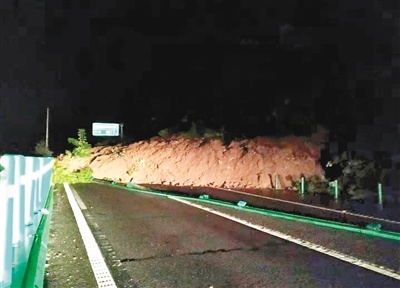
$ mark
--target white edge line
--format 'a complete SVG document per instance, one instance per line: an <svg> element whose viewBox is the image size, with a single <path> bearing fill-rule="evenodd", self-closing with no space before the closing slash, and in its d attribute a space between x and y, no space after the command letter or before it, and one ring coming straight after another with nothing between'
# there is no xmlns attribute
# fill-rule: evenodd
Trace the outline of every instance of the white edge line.
<svg viewBox="0 0 400 288"><path fill-rule="evenodd" d="M81 235L82 239L84 243L89 260L95 277L98 285L98 287L117 287L111 274L105 262L99 247L85 219L83 214L78 205L75 199L72 191L70 187L67 183L64 183L64 187L74 215Z"/></svg>
<svg viewBox="0 0 400 288"><path fill-rule="evenodd" d="M81 199L73 187L70 187L72 193L75 199L81 210L87 210L87 207L86 206Z"/></svg>
<svg viewBox="0 0 400 288"><path fill-rule="evenodd" d="M371 270L378 273L395 279L400 280L400 274L390 269L383 266L379 266L373 263L370 263L361 259L345 254L335 250L329 249L320 245L298 238L261 226L219 211L185 200L175 196L168 196L168 198L172 199L177 201L197 208L233 221L260 231L271 235L291 242L316 251L333 257L351 264Z"/></svg>

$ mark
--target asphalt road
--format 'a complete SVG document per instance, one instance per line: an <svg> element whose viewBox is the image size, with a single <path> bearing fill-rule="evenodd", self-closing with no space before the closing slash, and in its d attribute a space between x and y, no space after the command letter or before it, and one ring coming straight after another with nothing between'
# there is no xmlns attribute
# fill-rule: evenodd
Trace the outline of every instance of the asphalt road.
<svg viewBox="0 0 400 288"><path fill-rule="evenodd" d="M211 212L224 213L250 223L291 236L355 257L374 265L400 272L400 243L349 232L320 227L312 225L269 217L229 208L218 207L210 204L201 204L204 210L164 197L130 192L126 190L98 184L81 184L72 186L78 197L78 202L85 206L82 212L98 244L117 287L399 287L400 281L390 277L327 255L225 218ZM46 270L46 287L97 287L84 246L67 199L64 188L60 185L55 192L53 217L48 253L48 266Z"/></svg>

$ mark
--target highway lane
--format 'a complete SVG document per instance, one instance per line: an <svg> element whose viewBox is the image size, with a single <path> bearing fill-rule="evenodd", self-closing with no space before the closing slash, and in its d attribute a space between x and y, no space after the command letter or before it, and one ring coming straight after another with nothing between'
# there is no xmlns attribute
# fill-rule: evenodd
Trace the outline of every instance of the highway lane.
<svg viewBox="0 0 400 288"><path fill-rule="evenodd" d="M91 228L100 247L118 287L330 287L398 287L400 282L392 278L323 254L257 230L209 212L163 197L134 193L123 189L97 184L81 184L72 186L84 205L83 213ZM208 205L212 209L303 239L394 270L400 270L400 247L398 242L377 239L358 234L318 227L308 224L300 223L258 215L238 210Z"/></svg>

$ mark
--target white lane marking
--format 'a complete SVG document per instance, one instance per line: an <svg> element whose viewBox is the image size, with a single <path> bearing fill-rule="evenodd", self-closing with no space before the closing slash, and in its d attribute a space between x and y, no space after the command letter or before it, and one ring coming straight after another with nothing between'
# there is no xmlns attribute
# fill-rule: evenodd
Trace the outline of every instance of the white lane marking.
<svg viewBox="0 0 400 288"><path fill-rule="evenodd" d="M97 243L85 219L83 214L78 205L75 199L72 191L70 187L67 183L64 183L64 187L70 204L74 214L80 233L84 243L91 266L96 280L99 287L117 287L111 274L104 260L103 256Z"/></svg>
<svg viewBox="0 0 400 288"><path fill-rule="evenodd" d="M86 206L81 199L77 193L74 188L70 187L71 190L75 199L81 210L87 210L87 207Z"/></svg>
<svg viewBox="0 0 400 288"><path fill-rule="evenodd" d="M329 249L320 245L298 238L268 228L260 225L254 224L245 220L236 217L201 205L185 200L175 196L168 196L168 198L172 199L185 204L198 208L241 224L271 235L291 242L316 251L336 258L354 265L368 269L386 276L391 277L395 279L400 280L400 274L395 271L383 266L379 266L373 263L370 263L361 259L345 254L335 250Z"/></svg>

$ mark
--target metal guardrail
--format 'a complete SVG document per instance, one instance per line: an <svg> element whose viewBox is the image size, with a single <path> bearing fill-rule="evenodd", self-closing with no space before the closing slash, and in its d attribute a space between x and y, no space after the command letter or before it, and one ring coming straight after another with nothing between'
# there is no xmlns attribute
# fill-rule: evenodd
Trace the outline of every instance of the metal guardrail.
<svg viewBox="0 0 400 288"><path fill-rule="evenodd" d="M0 157L1 170L0 175L0 288L13 287L42 287L44 279L45 254L47 253L47 243L43 244L48 238L48 230L44 224L48 220L51 196L51 180L53 169L54 157L38 157L7 154ZM30 267L34 267L34 271L29 271Z"/></svg>

